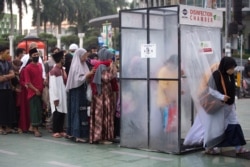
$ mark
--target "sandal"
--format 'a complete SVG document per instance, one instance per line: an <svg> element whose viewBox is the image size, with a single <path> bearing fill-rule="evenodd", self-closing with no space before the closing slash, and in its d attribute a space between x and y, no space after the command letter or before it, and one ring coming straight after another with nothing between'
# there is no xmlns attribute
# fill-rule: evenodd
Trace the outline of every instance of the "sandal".
<svg viewBox="0 0 250 167"><path fill-rule="evenodd" d="M65 137L67 139L73 139L74 137L66 134Z"/></svg>
<svg viewBox="0 0 250 167"><path fill-rule="evenodd" d="M217 155L221 153L221 150L218 148L210 148L212 149L207 149L205 150L205 154L213 155Z"/></svg>
<svg viewBox="0 0 250 167"><path fill-rule="evenodd" d="M0 135L7 135L7 132L5 130L1 129L0 131Z"/></svg>
<svg viewBox="0 0 250 167"><path fill-rule="evenodd" d="M98 143L106 145L113 144L113 142L107 140L103 140Z"/></svg>
<svg viewBox="0 0 250 167"><path fill-rule="evenodd" d="M6 133L11 134L17 134L18 132L16 130L12 129L8 129L7 128Z"/></svg>
<svg viewBox="0 0 250 167"><path fill-rule="evenodd" d="M42 137L41 133L39 131L35 131L37 132L34 132L34 136L37 137Z"/></svg>
<svg viewBox="0 0 250 167"><path fill-rule="evenodd" d="M236 150L236 154L242 154L250 152L249 150L243 147L240 147L240 149Z"/></svg>
<svg viewBox="0 0 250 167"><path fill-rule="evenodd" d="M62 136L58 133L54 133L52 136L55 138L61 138Z"/></svg>
<svg viewBox="0 0 250 167"><path fill-rule="evenodd" d="M66 137L68 135L64 132L62 132L60 134L62 137Z"/></svg>

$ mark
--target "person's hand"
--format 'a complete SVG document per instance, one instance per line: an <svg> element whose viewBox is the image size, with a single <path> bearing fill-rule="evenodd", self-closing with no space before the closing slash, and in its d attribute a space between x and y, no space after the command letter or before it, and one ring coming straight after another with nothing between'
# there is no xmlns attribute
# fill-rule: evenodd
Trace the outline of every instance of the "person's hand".
<svg viewBox="0 0 250 167"><path fill-rule="evenodd" d="M36 95L40 96L41 94L41 92L37 89L36 88L35 93Z"/></svg>
<svg viewBox="0 0 250 167"><path fill-rule="evenodd" d="M55 100L54 103L55 106L58 106L59 104L59 100Z"/></svg>
<svg viewBox="0 0 250 167"><path fill-rule="evenodd" d="M224 97L223 101L225 102L229 101L227 100L230 99L230 97L226 95L224 95Z"/></svg>
<svg viewBox="0 0 250 167"><path fill-rule="evenodd" d="M0 82L4 82L5 81L3 76L0 76Z"/></svg>
<svg viewBox="0 0 250 167"><path fill-rule="evenodd" d="M19 93L21 92L21 89L19 88L15 88L15 91Z"/></svg>
<svg viewBox="0 0 250 167"><path fill-rule="evenodd" d="M110 68L111 72L116 73L117 73L117 68L115 64L115 63L112 62L110 65Z"/></svg>
<svg viewBox="0 0 250 167"><path fill-rule="evenodd" d="M45 85L43 86L48 86L48 79L45 79L43 84Z"/></svg>
<svg viewBox="0 0 250 167"><path fill-rule="evenodd" d="M0 75L0 82L3 82L8 80L6 76L2 75L1 77Z"/></svg>
<svg viewBox="0 0 250 167"><path fill-rule="evenodd" d="M96 69L93 68L91 71L92 74L95 74L96 70Z"/></svg>

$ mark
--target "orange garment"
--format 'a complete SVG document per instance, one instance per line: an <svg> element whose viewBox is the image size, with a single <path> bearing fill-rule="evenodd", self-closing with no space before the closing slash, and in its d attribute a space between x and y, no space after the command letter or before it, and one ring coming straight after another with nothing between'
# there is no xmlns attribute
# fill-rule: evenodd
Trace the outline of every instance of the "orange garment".
<svg viewBox="0 0 250 167"><path fill-rule="evenodd" d="M158 93L157 99L157 103L159 107L164 107L172 103L172 102L176 102L178 97L178 83L177 81L169 80L159 80L158 85L157 93ZM165 66L159 70L158 77L160 79L177 79L178 75L178 71L177 67L176 70L172 70Z"/></svg>

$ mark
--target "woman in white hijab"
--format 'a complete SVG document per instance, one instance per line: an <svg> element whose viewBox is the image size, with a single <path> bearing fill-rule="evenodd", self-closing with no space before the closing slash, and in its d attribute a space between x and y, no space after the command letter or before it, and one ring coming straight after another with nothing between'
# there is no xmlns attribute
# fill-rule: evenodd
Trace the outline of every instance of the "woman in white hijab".
<svg viewBox="0 0 250 167"><path fill-rule="evenodd" d="M69 73L67 82L66 87L66 89L68 93L68 113L67 118L68 116L67 138L73 139L77 142L87 142L87 140L89 136L89 126L87 112L88 101L86 98L87 82L93 74L94 74L95 70L89 71L89 69L86 63L87 58L89 54L85 49L81 48L80 48L75 51L75 54L72 60L71 67Z"/></svg>

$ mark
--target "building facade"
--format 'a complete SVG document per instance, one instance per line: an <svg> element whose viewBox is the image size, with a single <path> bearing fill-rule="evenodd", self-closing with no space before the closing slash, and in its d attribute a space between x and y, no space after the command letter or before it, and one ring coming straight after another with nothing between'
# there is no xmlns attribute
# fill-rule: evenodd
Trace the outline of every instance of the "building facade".
<svg viewBox="0 0 250 167"><path fill-rule="evenodd" d="M4 18L0 19L0 36L4 35L5 34L10 34L11 28L11 15L6 13L5 13L4 12L3 17ZM17 31L17 15L13 14L13 21L14 31L14 35Z"/></svg>
<svg viewBox="0 0 250 167"><path fill-rule="evenodd" d="M225 8L225 4L226 0L135 0L133 1L137 6L138 7L146 7L163 6L172 5L181 4L194 6L203 7L212 7ZM250 4L250 0L242 0L244 6L249 8ZM233 0L231 0L232 2L233 4Z"/></svg>

